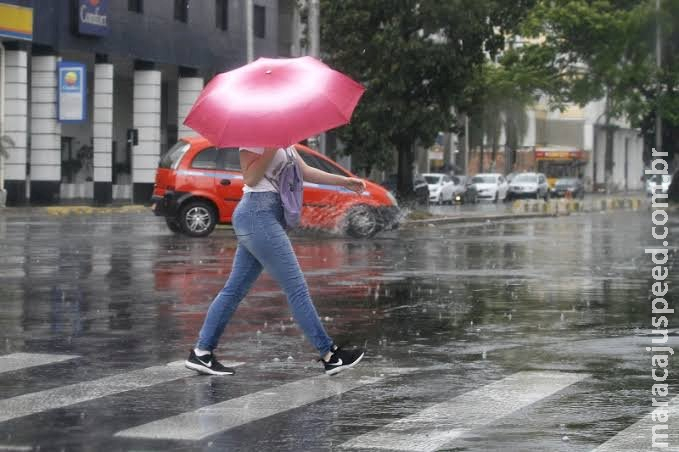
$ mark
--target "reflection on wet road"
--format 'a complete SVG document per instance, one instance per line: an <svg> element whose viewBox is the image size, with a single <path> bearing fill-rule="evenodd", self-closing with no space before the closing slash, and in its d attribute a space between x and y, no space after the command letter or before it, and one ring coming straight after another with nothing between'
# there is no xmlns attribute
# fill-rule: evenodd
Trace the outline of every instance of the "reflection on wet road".
<svg viewBox="0 0 679 452"><path fill-rule="evenodd" d="M223 229L203 240L171 235L162 222L143 214L118 214L59 218L35 213L0 217L0 450L374 450L545 451L644 450L644 443L630 439L650 432L644 416L651 411L650 332L651 261L642 250L652 242L649 213L644 211L474 224L424 226L393 231L370 240L353 240L326 235L296 234L293 242L319 312L335 341L368 346L368 355L361 367L331 379L322 375L313 351L292 319L283 295L270 277L262 276L235 315L218 351L225 361L241 363L234 378L199 377L177 365L193 343L208 304L227 278L236 244L231 230ZM676 300L677 266L670 269L670 304ZM670 444L679 445L677 415L671 422ZM676 384L679 368L671 361L669 371L671 388ZM677 335L670 331L668 346L679 347ZM679 223L673 222L669 236L679 237Z"/></svg>

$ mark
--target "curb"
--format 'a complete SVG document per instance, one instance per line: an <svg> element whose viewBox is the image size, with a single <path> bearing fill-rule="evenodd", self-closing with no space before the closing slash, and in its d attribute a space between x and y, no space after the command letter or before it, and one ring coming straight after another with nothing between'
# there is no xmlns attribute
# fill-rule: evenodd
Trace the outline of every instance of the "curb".
<svg viewBox="0 0 679 452"><path fill-rule="evenodd" d="M502 221L551 217L557 216L553 213L548 213L542 212L540 213L516 214L507 214L480 216L454 217L436 217L428 219L416 220L409 220L402 223L401 227L416 226L425 226L431 224L444 224L467 223L483 223L491 221Z"/></svg>
<svg viewBox="0 0 679 452"><path fill-rule="evenodd" d="M96 207L84 205L57 206L35 207L7 207L0 210L0 214L5 213L13 215L21 214L42 213L49 215L59 216L78 215L118 214L133 213L142 213L150 210L147 206L135 204L120 206L110 206Z"/></svg>
<svg viewBox="0 0 679 452"><path fill-rule="evenodd" d="M148 206L138 205L133 205L100 207L96 207L80 205L75 205L71 206L51 206L38 209L45 212L49 215L61 216L76 215L114 214L131 213L141 213L149 211Z"/></svg>
<svg viewBox="0 0 679 452"><path fill-rule="evenodd" d="M609 198L593 201L590 206L581 200L571 200L563 199L547 201L519 200L514 201L512 205L512 213L495 215L454 217L436 217L418 220L408 220L402 223L401 227L441 224L470 223L483 223L493 221L501 221L564 216L574 213L580 213L619 210L630 210L635 211L641 209L644 203L643 198L631 197L629 198Z"/></svg>
<svg viewBox="0 0 679 452"><path fill-rule="evenodd" d="M512 205L512 210L517 213L538 212L552 213L556 215L566 215L575 212L589 212L619 210L639 210L643 204L643 199L636 197L625 197L621 198L609 198L594 200L590 203L579 200L560 199L547 201L547 202L531 200L516 200Z"/></svg>

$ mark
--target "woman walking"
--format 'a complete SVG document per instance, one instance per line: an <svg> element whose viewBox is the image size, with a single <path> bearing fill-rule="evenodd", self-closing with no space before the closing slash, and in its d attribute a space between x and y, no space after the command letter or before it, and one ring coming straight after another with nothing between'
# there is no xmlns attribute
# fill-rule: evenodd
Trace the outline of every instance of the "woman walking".
<svg viewBox="0 0 679 452"><path fill-rule="evenodd" d="M293 158L299 165L304 180L313 183L343 186L359 194L365 190L365 183L359 179L330 174L308 166L292 146L288 148L258 148L252 147L240 149L240 163L244 180L244 194L233 214L232 222L238 241L231 273L225 285L210 305L196 344L185 363L186 367L205 374L218 375L232 375L236 371L220 364L213 353L223 332L236 309L262 271L266 270L282 288L285 293L295 320L313 346L318 350L327 374L334 374L358 364L364 354L364 350L344 350L337 347L325 331L310 297L307 285L285 229L284 209L278 187L277 181L289 158Z"/></svg>

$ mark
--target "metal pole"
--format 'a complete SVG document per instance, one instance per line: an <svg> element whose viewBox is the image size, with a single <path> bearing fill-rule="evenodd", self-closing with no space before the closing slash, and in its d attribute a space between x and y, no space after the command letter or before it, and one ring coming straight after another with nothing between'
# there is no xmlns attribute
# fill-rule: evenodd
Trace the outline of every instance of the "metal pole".
<svg viewBox="0 0 679 452"><path fill-rule="evenodd" d="M660 73L662 63L661 40L660 8L660 0L656 0L656 65L658 69L658 73ZM659 83L658 90L658 103L656 107L656 152L662 152L662 122L659 105L659 97L661 89Z"/></svg>
<svg viewBox="0 0 679 452"><path fill-rule="evenodd" d="M320 58L320 0L310 0L309 5L308 30L309 36L309 43L308 52L309 56L316 58ZM308 145L312 148L324 154L326 153L323 145L326 141L319 135L308 138Z"/></svg>
<svg viewBox="0 0 679 452"><path fill-rule="evenodd" d="M254 17L253 19L254 11L254 7L253 0L245 0L245 15L246 37L246 48L247 62L249 63L254 60Z"/></svg>
<svg viewBox="0 0 679 452"><path fill-rule="evenodd" d="M469 174L468 169L469 147L469 116L465 113L464 118L465 122L464 155L464 173L466 177Z"/></svg>
<svg viewBox="0 0 679 452"><path fill-rule="evenodd" d="M309 41L310 39L309 53L311 57L319 58L320 54L320 0L310 0L309 17Z"/></svg>
<svg viewBox="0 0 679 452"><path fill-rule="evenodd" d="M2 42L0 42L0 140L4 135L5 111L6 79L5 75L6 61L6 57L5 48ZM3 196L5 192L5 157L0 153L0 207L4 207L4 203L5 197Z"/></svg>

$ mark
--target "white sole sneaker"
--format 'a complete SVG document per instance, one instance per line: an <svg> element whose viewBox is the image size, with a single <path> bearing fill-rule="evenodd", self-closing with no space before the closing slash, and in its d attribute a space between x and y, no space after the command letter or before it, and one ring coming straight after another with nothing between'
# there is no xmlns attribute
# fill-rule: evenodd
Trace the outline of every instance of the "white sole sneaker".
<svg viewBox="0 0 679 452"><path fill-rule="evenodd" d="M364 351L354 362L350 363L352 364L342 365L337 367L330 370L326 370L324 374L330 375L334 375L342 371L353 367L359 363L362 359L365 353Z"/></svg>
<svg viewBox="0 0 679 452"><path fill-rule="evenodd" d="M223 376L224 375L233 375L236 373L231 371L223 372L216 371L201 365L196 364L186 360L184 364L186 368L196 371L203 374Z"/></svg>

